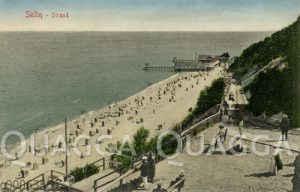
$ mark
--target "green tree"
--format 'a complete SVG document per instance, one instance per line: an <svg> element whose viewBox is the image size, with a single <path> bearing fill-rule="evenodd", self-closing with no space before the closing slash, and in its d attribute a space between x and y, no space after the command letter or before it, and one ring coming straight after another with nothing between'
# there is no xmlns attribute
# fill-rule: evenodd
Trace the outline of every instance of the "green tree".
<svg viewBox="0 0 300 192"><path fill-rule="evenodd" d="M133 143L134 149L135 149L138 156L143 154L145 152L147 144L147 140L149 136L149 131L143 127L141 127L137 132L137 133L133 135Z"/></svg>

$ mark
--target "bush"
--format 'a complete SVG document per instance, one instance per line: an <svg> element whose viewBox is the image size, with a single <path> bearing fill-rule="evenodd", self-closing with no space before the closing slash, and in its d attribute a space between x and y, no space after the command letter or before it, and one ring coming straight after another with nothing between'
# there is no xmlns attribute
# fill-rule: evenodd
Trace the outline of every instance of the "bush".
<svg viewBox="0 0 300 192"><path fill-rule="evenodd" d="M164 154L169 156L174 154L175 153L178 146L177 140L175 139L173 135L169 134L168 134L164 136L161 142L161 147L162 151ZM158 158L161 160L164 158L160 157Z"/></svg>
<svg viewBox="0 0 300 192"><path fill-rule="evenodd" d="M193 111L194 115L198 115L203 113L216 105L221 103L224 94L225 88L225 82L223 78L218 78L220 79L215 80L210 87L206 87L205 89L201 91L197 104L196 109Z"/></svg>
<svg viewBox="0 0 300 192"><path fill-rule="evenodd" d="M149 131L146 128L142 127L136 132L133 137L133 146L137 154L137 156L133 156L133 154L129 152L125 151L122 151L122 153L113 155L112 158L113 161L118 163L120 167L129 168L131 164L131 161L135 158L139 158L143 155L150 151L155 152L156 150L158 138L157 136L148 140L149 135ZM163 139L161 143L163 152L167 155L171 155L172 154L176 151L178 143L177 142L171 134L167 134ZM117 146L117 151L121 150L120 149L121 143L119 140L115 146ZM125 149L126 145L130 145L127 142L124 147Z"/></svg>
<svg viewBox="0 0 300 192"><path fill-rule="evenodd" d="M88 164L84 167L77 167L70 171L70 175L74 176L75 182L77 182L90 176L95 174L99 172L99 167L93 164Z"/></svg>

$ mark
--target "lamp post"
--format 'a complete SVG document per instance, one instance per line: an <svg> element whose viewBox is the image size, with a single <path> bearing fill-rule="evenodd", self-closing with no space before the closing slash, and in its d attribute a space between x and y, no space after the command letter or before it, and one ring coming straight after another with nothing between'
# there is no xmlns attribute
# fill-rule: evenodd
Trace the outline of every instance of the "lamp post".
<svg viewBox="0 0 300 192"><path fill-rule="evenodd" d="M67 120L65 117L65 145L66 149L65 160L65 172L66 178L67 180L68 172L68 150L67 135Z"/></svg>

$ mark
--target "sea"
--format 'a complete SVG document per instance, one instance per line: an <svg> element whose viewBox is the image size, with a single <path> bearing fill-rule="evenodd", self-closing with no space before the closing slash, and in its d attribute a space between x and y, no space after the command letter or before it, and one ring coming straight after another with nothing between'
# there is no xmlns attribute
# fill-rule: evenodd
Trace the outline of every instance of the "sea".
<svg viewBox="0 0 300 192"><path fill-rule="evenodd" d="M89 111L97 109L126 98L133 94L138 92L150 85L162 80L174 74L174 72L150 71L143 71L144 63L160 66L172 66L172 58L194 59L196 54L205 54L218 55L228 51L231 56L237 56L252 43L263 39L272 32L0 32L0 139L9 131L19 131L27 137L37 130L55 125L64 121L65 117L69 120Z"/></svg>

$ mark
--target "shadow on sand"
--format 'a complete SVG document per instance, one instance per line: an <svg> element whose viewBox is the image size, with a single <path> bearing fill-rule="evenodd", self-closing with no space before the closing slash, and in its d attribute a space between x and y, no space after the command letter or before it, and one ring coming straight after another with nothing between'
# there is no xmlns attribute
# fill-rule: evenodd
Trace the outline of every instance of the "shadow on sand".
<svg viewBox="0 0 300 192"><path fill-rule="evenodd" d="M260 141L263 142L277 142L281 140L262 140L264 141Z"/></svg>
<svg viewBox="0 0 300 192"><path fill-rule="evenodd" d="M283 166L294 167L295 166L294 163L291 163L287 164L283 165Z"/></svg>
<svg viewBox="0 0 300 192"><path fill-rule="evenodd" d="M263 173L254 173L249 175L245 175L245 177L255 177L259 178L264 177L269 177L274 176L269 172L265 172Z"/></svg>
<svg viewBox="0 0 300 192"><path fill-rule="evenodd" d="M295 175L293 174L288 174L284 175L281 176L285 177L293 177Z"/></svg>

